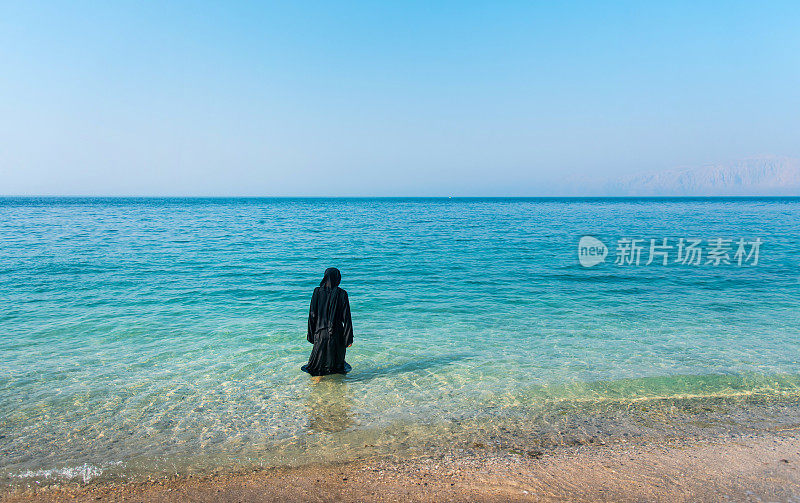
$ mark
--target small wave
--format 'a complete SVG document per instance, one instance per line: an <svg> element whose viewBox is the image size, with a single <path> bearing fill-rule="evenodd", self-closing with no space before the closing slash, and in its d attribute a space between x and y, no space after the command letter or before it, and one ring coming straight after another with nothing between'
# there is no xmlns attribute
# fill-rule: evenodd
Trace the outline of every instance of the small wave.
<svg viewBox="0 0 800 503"><path fill-rule="evenodd" d="M71 467L33 470L27 470L22 472L9 474L10 478L21 479L65 480L72 480L79 479L86 483L102 474L104 470L97 466L85 463L83 465ZM118 462L112 464L121 464Z"/></svg>

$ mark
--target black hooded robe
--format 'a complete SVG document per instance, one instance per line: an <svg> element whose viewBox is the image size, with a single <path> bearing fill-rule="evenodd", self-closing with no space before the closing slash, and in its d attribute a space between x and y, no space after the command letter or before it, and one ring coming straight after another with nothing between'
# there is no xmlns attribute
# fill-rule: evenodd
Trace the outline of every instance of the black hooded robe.
<svg viewBox="0 0 800 503"><path fill-rule="evenodd" d="M329 268L319 286L313 292L309 313L308 324L307 341L314 344L308 363L300 369L314 376L333 374L344 374L351 370L351 366L345 362L346 347L353 343L353 330L348 296L346 291L338 287L341 279L341 275L337 268Z"/></svg>

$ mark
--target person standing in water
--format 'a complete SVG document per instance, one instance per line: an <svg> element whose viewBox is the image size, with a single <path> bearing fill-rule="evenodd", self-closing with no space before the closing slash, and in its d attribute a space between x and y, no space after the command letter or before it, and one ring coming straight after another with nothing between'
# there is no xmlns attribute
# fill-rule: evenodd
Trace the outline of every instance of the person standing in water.
<svg viewBox="0 0 800 503"><path fill-rule="evenodd" d="M308 342L314 344L308 363L300 368L313 376L319 376L331 374L345 374L351 370L351 366L345 362L346 348L351 346L353 342L353 330L348 296L346 291L338 286L341 280L341 272L335 268L327 268L319 287L315 288L313 293L309 312L307 338Z"/></svg>

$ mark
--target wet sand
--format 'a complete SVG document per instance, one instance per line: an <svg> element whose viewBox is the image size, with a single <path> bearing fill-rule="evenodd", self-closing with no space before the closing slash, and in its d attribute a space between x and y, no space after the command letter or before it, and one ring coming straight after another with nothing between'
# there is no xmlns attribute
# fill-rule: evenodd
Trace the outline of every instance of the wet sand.
<svg viewBox="0 0 800 503"><path fill-rule="evenodd" d="M661 501L665 502L702 501L800 501L800 430L790 430L734 437L696 440L681 439L635 444L622 442L606 445L587 445L558 449L548 452L531 451L495 452L488 446L476 445L481 454L452 452L448 454L407 459L370 459L340 464L314 465L290 468L270 468L244 472L133 482L100 482L16 491L4 495L2 502L110 501L129 502L250 502L417 501L421 502L444 501Z"/></svg>

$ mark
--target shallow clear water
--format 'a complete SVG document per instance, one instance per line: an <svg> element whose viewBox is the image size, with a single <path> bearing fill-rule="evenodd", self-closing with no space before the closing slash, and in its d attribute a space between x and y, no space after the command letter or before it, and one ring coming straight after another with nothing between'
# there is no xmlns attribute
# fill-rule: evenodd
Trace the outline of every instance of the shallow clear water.
<svg viewBox="0 0 800 503"><path fill-rule="evenodd" d="M581 408L587 436L627 424L599 404L652 402L648 415L668 399L734 397L797 397L800 380L800 199L589 200L333 199L52 199L0 198L0 476L15 479L197 469L213 464L266 464L346 457L473 436L517 425L537 425L530 433L572 428L556 410ZM340 267L351 301L356 342L346 356L354 371L345 378L327 378L317 384L299 370L310 350L304 334L310 293L327 266ZM625 237L646 239L717 238L762 240L758 265L642 265L614 265L615 241ZM581 235L594 235L611 248L607 262L588 269L578 264L577 245Z"/></svg>

